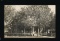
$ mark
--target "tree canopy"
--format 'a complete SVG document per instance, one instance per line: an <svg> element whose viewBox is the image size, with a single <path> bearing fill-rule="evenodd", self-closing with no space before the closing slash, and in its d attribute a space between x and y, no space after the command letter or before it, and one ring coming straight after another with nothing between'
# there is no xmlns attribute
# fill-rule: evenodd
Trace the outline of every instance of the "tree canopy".
<svg viewBox="0 0 60 41"><path fill-rule="evenodd" d="M9 5L5 5L4 8L4 20L5 24L3 25L8 24L9 24L13 18L11 17L14 17L14 8L11 8L13 7Z"/></svg>
<svg viewBox="0 0 60 41"><path fill-rule="evenodd" d="M29 6L25 8L21 8L22 10L18 12L17 13L17 14L15 18L17 20L14 20L14 24L13 22L12 27L15 23L17 26L17 22L19 26L21 23L25 26L37 26L42 27L49 26L50 22L51 21L53 16L51 15L54 13L50 13L50 7L49 9L48 5L29 5Z"/></svg>
<svg viewBox="0 0 60 41"><path fill-rule="evenodd" d="M47 5L32 5L27 8L25 9L22 9L23 13L24 11L25 16L22 20L23 23L27 25L34 26L38 25L39 26L43 26L41 27L45 26L43 27L48 26L49 26L50 23L48 23L52 20L51 16L50 9ZM53 14L53 13L52 12L52 14Z"/></svg>
<svg viewBox="0 0 60 41"><path fill-rule="evenodd" d="M29 6L25 8L21 8L21 11L15 12L13 11L15 10L10 8L12 7L10 6L6 6L4 12L5 10L5 16L4 14L5 18L4 16L5 23L8 19L9 23L10 28L14 27L15 29L15 27L28 26L38 26L44 28L45 27L49 27L50 26L50 22L51 22L53 17L52 14L54 13L50 12L51 9L47 6L49 5L27 5ZM14 17L14 12L15 14L15 15ZM8 8L7 9L7 7L8 7ZM10 21L9 22L9 20L10 20Z"/></svg>

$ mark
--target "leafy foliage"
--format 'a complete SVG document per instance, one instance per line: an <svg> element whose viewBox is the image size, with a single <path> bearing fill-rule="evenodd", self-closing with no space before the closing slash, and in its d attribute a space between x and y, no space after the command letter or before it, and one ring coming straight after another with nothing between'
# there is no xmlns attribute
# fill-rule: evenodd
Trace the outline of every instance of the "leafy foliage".
<svg viewBox="0 0 60 41"><path fill-rule="evenodd" d="M5 5L4 8L4 20L5 24L7 24L11 22L12 18L13 16L14 18L14 8L11 8L13 7L9 5Z"/></svg>
<svg viewBox="0 0 60 41"><path fill-rule="evenodd" d="M5 17L4 17L5 23L7 21L10 24L8 25L13 30L15 28L15 30L18 29L20 30L20 28L23 28L28 26L37 26L41 28L52 27L50 26L51 25L51 22L53 17L52 15L53 13L52 12L50 13L50 8L48 7L48 5L28 5L28 7L25 8L21 8L21 11L18 12L14 12L14 9L11 9L13 7L7 6L6 6L4 11L5 11L5 15L4 15ZM14 15L14 13L16 14ZM54 24L53 22L52 24ZM8 7L8 8L7 8ZM53 25L52 26L53 26Z"/></svg>

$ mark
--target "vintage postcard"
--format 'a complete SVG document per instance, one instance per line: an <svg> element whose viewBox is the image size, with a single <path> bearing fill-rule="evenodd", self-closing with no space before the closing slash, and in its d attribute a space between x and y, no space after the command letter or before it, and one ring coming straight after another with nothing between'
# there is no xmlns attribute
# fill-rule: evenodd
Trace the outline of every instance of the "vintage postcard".
<svg viewBox="0 0 60 41"><path fill-rule="evenodd" d="M55 28L56 25L56 21L55 23L56 19L56 5L4 5L4 38L56 38L56 26Z"/></svg>

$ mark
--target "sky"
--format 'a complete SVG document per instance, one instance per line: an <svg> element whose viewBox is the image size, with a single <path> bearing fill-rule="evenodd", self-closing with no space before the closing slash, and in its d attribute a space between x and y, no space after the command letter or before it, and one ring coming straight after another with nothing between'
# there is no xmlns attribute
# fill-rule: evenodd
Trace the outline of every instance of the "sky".
<svg viewBox="0 0 60 41"><path fill-rule="evenodd" d="M17 11L21 10L22 7L27 7L27 5L15 5L13 6L16 10ZM51 10L53 13L53 14L57 13L54 11L56 10L56 6L54 5L48 5L49 8L51 8Z"/></svg>
<svg viewBox="0 0 60 41"><path fill-rule="evenodd" d="M55 15L56 11L56 6L54 5L49 5L47 6L52 9L51 10Z"/></svg>

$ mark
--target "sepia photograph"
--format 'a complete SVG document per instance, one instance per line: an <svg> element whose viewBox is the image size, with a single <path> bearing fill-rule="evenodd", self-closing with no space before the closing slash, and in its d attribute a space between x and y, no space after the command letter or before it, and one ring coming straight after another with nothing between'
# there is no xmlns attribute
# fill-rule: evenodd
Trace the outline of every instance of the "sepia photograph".
<svg viewBox="0 0 60 41"><path fill-rule="evenodd" d="M56 5L4 5L4 38L56 38Z"/></svg>

